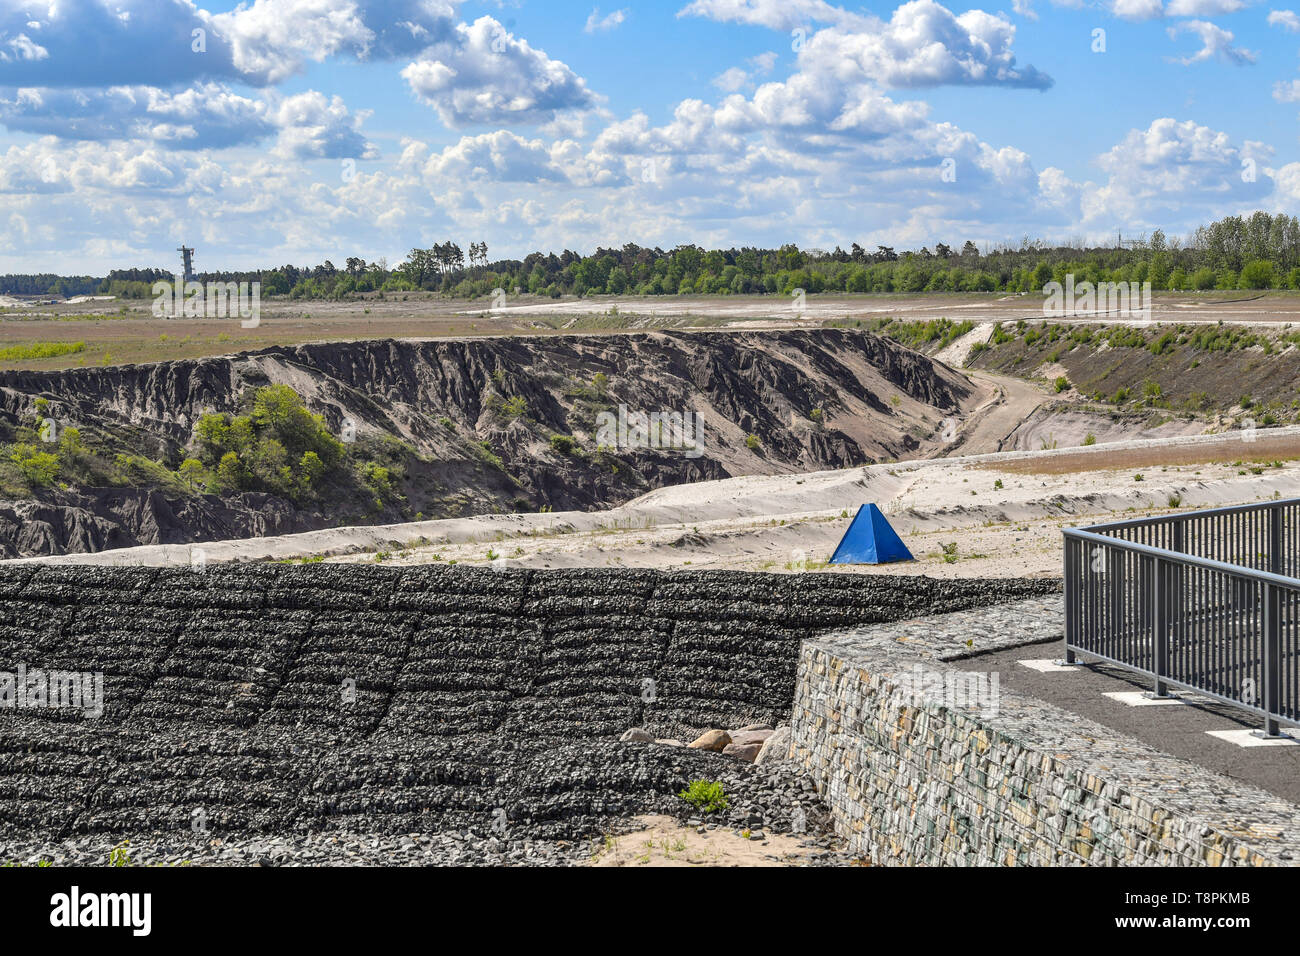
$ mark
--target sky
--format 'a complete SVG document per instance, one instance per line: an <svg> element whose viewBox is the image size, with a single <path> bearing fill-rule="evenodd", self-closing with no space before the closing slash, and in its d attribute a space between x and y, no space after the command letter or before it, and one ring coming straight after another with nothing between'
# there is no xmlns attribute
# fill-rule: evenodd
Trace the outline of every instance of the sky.
<svg viewBox="0 0 1300 956"><path fill-rule="evenodd" d="M234 270L361 258L396 265L413 246L486 241L491 259L620 245L864 247L1075 241L1108 242L1161 229L1175 239L1216 218L1261 209L1295 214L1300 195L1300 9L1234 0L1011 0L1006 7L924 1L839 6L827 0L685 0L615 4L550 0L260 0L198 4L183 0L0 0L0 271L101 275L114 268L174 266L180 244L195 246L198 270Z"/></svg>

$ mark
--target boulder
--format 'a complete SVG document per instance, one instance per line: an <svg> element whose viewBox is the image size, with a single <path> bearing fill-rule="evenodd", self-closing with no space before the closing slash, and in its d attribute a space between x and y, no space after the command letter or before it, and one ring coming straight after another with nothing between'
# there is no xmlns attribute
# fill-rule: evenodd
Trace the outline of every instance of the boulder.
<svg viewBox="0 0 1300 956"><path fill-rule="evenodd" d="M754 763L762 748L762 743L753 742L755 743L742 744L732 743L725 746L722 751L723 755L728 755L744 761Z"/></svg>
<svg viewBox="0 0 1300 956"><path fill-rule="evenodd" d="M631 728L623 733L619 739L623 742L651 742L655 740L652 735L640 728Z"/></svg>
<svg viewBox="0 0 1300 956"><path fill-rule="evenodd" d="M738 745L745 745L756 744L761 746L774 732L771 728L760 730L739 730L731 733L732 743Z"/></svg>
<svg viewBox="0 0 1300 956"><path fill-rule="evenodd" d="M693 749L699 749L716 752L722 751L731 741L730 735L724 730L713 729L705 732L686 746Z"/></svg>
<svg viewBox="0 0 1300 956"><path fill-rule="evenodd" d="M755 762L761 764L774 761L787 759L790 755L792 739L789 727L782 727L774 731L764 742Z"/></svg>

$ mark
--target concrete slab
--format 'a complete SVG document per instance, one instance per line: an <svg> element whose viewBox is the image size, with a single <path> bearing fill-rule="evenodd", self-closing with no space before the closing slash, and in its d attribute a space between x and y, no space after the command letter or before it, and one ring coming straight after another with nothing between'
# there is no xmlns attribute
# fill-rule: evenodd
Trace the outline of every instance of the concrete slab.
<svg viewBox="0 0 1300 956"><path fill-rule="evenodd" d="M1181 697L1174 695L1165 698L1159 699L1146 696L1148 692L1138 691L1127 691L1123 692L1105 692L1102 696L1132 707L1151 706L1185 705L1185 701Z"/></svg>
<svg viewBox="0 0 1300 956"><path fill-rule="evenodd" d="M1042 673L1078 673L1084 669L1079 665L1068 665L1060 663L1059 659L1027 659L1017 661L1017 663L1030 669Z"/></svg>
<svg viewBox="0 0 1300 956"><path fill-rule="evenodd" d="M1267 738L1255 736L1252 729L1225 730L1205 731L1208 735L1235 745L1242 748L1267 747L1289 747L1300 746L1300 739L1288 736L1277 738Z"/></svg>

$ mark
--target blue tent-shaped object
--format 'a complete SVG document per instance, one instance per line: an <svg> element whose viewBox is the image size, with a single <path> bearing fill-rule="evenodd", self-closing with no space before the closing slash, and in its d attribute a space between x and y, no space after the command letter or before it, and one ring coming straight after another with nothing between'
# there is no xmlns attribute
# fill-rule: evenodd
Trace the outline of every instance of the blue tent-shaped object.
<svg viewBox="0 0 1300 956"><path fill-rule="evenodd" d="M861 506L830 559L830 564L876 564L915 559L876 505L871 503Z"/></svg>

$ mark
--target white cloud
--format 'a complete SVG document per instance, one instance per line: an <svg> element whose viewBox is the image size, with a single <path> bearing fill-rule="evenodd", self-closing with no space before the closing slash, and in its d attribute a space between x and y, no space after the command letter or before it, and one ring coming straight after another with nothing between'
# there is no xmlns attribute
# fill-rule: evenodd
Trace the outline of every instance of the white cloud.
<svg viewBox="0 0 1300 956"><path fill-rule="evenodd" d="M1117 17L1128 20L1137 21L1163 17L1163 11L1161 0L1111 0L1110 5L1111 12Z"/></svg>
<svg viewBox="0 0 1300 956"><path fill-rule="evenodd" d="M737 92L751 83L749 72L739 67L731 67L711 80L712 84L725 92Z"/></svg>
<svg viewBox="0 0 1300 956"><path fill-rule="evenodd" d="M1233 13L1243 9L1248 5L1244 0L1170 0L1165 10L1166 16L1173 17L1213 17Z"/></svg>
<svg viewBox="0 0 1300 956"><path fill-rule="evenodd" d="M627 16L627 9L616 10L602 18L598 7L594 7L584 26L584 33L593 33L613 30L624 22Z"/></svg>
<svg viewBox="0 0 1300 956"><path fill-rule="evenodd" d="M706 16L719 20L745 22L782 29L789 24L816 20L834 23L803 38L797 49L801 67L818 57L826 61L820 72L843 79L850 72L864 81L897 89L944 85L1003 85L1046 89L1053 80L1032 66L1018 67L1011 48L1016 28L1007 18L976 9L957 15L934 0L911 0L895 9L889 21L848 12L816 0L801 0L796 4L770 3L765 0L697 0L679 13ZM737 74L724 74L727 83L738 80Z"/></svg>
<svg viewBox="0 0 1300 956"><path fill-rule="evenodd" d="M360 134L360 125L368 113L350 114L339 97L329 100L314 90L284 99L271 91L252 97L241 95L220 84L208 83L174 93L152 87L116 87L105 90L26 88L0 92L0 120L8 129L69 139L95 141L130 140L154 143L176 149L218 149L254 143L278 133L277 152L302 158L374 158L378 152Z"/></svg>
<svg viewBox="0 0 1300 956"><path fill-rule="evenodd" d="M0 86L106 88L120 86L170 87L209 81L239 81L257 85L274 84L302 70L306 63L337 56L371 60L408 55L451 34L457 3L453 0L257 0L225 13L213 14L185 0L47 0L24 4L8 0L0 5Z"/></svg>
<svg viewBox="0 0 1300 956"><path fill-rule="evenodd" d="M552 160L551 152L541 139L527 140L511 132L502 130L491 133L464 137L457 143L432 156L424 166L424 173L431 177L454 180L464 183L475 180L489 180L493 182L520 182L559 181L566 178ZM565 144L557 144L556 148L563 150Z"/></svg>
<svg viewBox="0 0 1300 956"><path fill-rule="evenodd" d="M737 92L747 89L752 89L758 76L770 74L778 59L778 55L771 50L750 58L746 61L752 69L747 69L740 67L731 67L712 79L712 84L725 92Z"/></svg>
<svg viewBox="0 0 1300 956"><path fill-rule="evenodd" d="M1274 85L1272 93L1274 99L1279 102L1285 103L1300 102L1300 80L1292 80L1285 82L1279 82Z"/></svg>
<svg viewBox="0 0 1300 956"><path fill-rule="evenodd" d="M283 99L273 115L280 133L276 148L277 154L302 159L315 158L332 159L351 158L376 159L379 152L374 145L367 142L360 131L360 125L370 113L351 114L339 96L327 97L314 90Z"/></svg>
<svg viewBox="0 0 1300 956"><path fill-rule="evenodd" d="M1300 17L1294 11L1288 10L1272 10L1268 15L1267 20L1268 26L1280 26L1289 32L1300 32Z"/></svg>
<svg viewBox="0 0 1300 956"><path fill-rule="evenodd" d="M457 25L454 38L433 46L400 72L418 98L434 108L445 125L455 128L470 124L535 123L552 121L560 111L592 108L597 98L588 90L585 81L564 64L509 33L494 18L483 16L470 25Z"/></svg>
<svg viewBox="0 0 1300 956"><path fill-rule="evenodd" d="M46 59L50 56L48 50L30 39L26 34L21 33L6 42L4 49L0 49L0 61L6 62L23 61L33 61Z"/></svg>
<svg viewBox="0 0 1300 956"><path fill-rule="evenodd" d="M1084 203L1089 219L1147 225L1210 218L1237 204L1258 203L1269 191L1270 183L1264 175L1249 183L1243 175L1243 160L1267 160L1270 151L1257 142L1235 145L1227 134L1188 120L1180 122L1168 117L1155 120L1144 130L1131 130L1120 143L1098 158L1097 163L1110 177L1105 185L1088 193Z"/></svg>
<svg viewBox="0 0 1300 956"><path fill-rule="evenodd" d="M1191 56L1171 59L1184 65L1190 65L1215 59L1236 65L1254 64L1258 57L1257 53L1242 48L1233 46L1234 34L1208 21L1190 20L1171 27L1166 30L1171 39L1185 32L1193 33L1201 40L1202 48Z"/></svg>
<svg viewBox="0 0 1300 956"><path fill-rule="evenodd" d="M777 30L785 31L818 23L844 23L859 20L857 16L821 0L694 0L678 12L677 17L697 16L720 21L762 26Z"/></svg>
<svg viewBox="0 0 1300 956"><path fill-rule="evenodd" d="M1005 18L974 9L957 16L934 0L911 0L896 9L888 23L880 23L875 29L851 31L832 26L811 35L799 56L801 67L820 61L819 71L829 75L857 74L864 80L895 89L946 85L1003 85L1044 89L1052 85L1052 79L1031 66L1019 67L1011 48L1017 28Z"/></svg>

